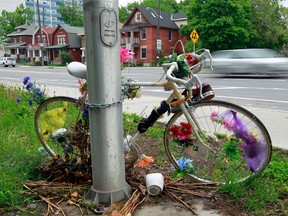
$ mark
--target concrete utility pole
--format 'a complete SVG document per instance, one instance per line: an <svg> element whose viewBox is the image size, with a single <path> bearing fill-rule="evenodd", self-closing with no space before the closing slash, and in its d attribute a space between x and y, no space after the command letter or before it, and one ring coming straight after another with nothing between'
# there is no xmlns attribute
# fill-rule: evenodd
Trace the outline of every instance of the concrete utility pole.
<svg viewBox="0 0 288 216"><path fill-rule="evenodd" d="M118 0L84 0L83 9L84 7L85 34L87 61L87 72L89 103L89 117L91 145L93 184L86 197L86 201L98 204L108 204L130 198L131 193L131 189L125 180L125 169L123 139L122 103L121 86L120 57L120 48L118 22L119 13L118 10Z"/></svg>

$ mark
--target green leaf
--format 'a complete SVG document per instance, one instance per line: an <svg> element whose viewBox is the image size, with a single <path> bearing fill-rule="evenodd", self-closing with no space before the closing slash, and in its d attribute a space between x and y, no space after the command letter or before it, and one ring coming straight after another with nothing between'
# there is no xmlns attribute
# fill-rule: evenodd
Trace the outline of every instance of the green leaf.
<svg viewBox="0 0 288 216"><path fill-rule="evenodd" d="M178 170L174 171L174 172L171 177L173 178L171 179L180 178L181 178L185 176L186 172L183 172L179 170Z"/></svg>

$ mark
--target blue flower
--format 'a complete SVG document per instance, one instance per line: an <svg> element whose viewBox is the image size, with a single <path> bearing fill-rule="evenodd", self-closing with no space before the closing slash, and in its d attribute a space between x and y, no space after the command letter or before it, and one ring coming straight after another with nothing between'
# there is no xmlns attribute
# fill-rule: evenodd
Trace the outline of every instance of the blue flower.
<svg viewBox="0 0 288 216"><path fill-rule="evenodd" d="M28 103L31 107L33 103L33 101L31 100L29 100Z"/></svg>
<svg viewBox="0 0 288 216"><path fill-rule="evenodd" d="M28 90L33 87L33 83L29 82L26 86L27 91Z"/></svg>
<svg viewBox="0 0 288 216"><path fill-rule="evenodd" d="M192 160L188 158L182 157L178 160L177 161L177 162L179 166L179 170L182 171L183 171L192 167L192 163L191 165Z"/></svg>
<svg viewBox="0 0 288 216"><path fill-rule="evenodd" d="M37 88L34 90L38 95L42 95L43 93L40 88Z"/></svg>
<svg viewBox="0 0 288 216"><path fill-rule="evenodd" d="M21 101L22 100L18 97L19 98L16 98L17 103L19 104Z"/></svg>
<svg viewBox="0 0 288 216"><path fill-rule="evenodd" d="M87 109L82 109L83 118L89 117L89 113Z"/></svg>
<svg viewBox="0 0 288 216"><path fill-rule="evenodd" d="M26 85L30 79L30 78L31 77L27 76L23 78L23 84Z"/></svg>

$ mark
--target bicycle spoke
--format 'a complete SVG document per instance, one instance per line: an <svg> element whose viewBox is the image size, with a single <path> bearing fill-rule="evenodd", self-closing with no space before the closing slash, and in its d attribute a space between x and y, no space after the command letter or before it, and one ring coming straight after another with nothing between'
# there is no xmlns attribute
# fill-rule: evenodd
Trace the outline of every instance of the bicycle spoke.
<svg viewBox="0 0 288 216"><path fill-rule="evenodd" d="M190 135L185 132L185 136L181 135L182 130L181 125L188 122L181 111L174 115L170 120L167 125L165 133L165 148L169 158L173 164L177 167L177 160L182 157L186 157L192 159L192 163L194 167L194 173L188 175L197 181L225 183L229 178L229 181L239 182L251 179L263 170L267 165L271 156L271 141L266 129L263 125L253 114L239 106L229 103L218 101L203 101L192 105L192 110L197 128L193 128ZM213 150L209 150L203 146L202 142L206 143ZM196 131L202 140L198 140L195 135Z"/></svg>

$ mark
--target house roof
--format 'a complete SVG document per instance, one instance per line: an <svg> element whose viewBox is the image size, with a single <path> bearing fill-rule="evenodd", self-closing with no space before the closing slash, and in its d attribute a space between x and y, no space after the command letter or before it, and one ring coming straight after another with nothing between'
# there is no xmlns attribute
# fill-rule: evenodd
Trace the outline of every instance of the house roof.
<svg viewBox="0 0 288 216"><path fill-rule="evenodd" d="M26 47L26 42L20 42L16 43L11 43L6 45L5 48L11 48L9 49L14 48Z"/></svg>
<svg viewBox="0 0 288 216"><path fill-rule="evenodd" d="M50 49L64 49L69 47L69 44L59 44L55 45L47 47L45 48L49 50Z"/></svg>
<svg viewBox="0 0 288 216"><path fill-rule="evenodd" d="M133 26L141 27L142 26L153 26L157 27L158 23L158 18L160 18L159 20L159 24L160 28L165 28L178 30L179 28L171 19L171 14L163 11L160 11L160 16L158 16L158 11L155 10L150 8L136 7L130 15L129 17L124 24L122 30L127 30L133 28ZM142 15L143 16L144 16L147 21L147 23L145 23L129 24L129 22L133 16L137 11L140 11Z"/></svg>
<svg viewBox="0 0 288 216"><path fill-rule="evenodd" d="M25 36L23 35L33 36L34 33L36 29L35 25L22 25L15 28L18 30L14 32L7 35L8 36Z"/></svg>
<svg viewBox="0 0 288 216"><path fill-rule="evenodd" d="M55 27L45 27L43 26L41 27L43 31L45 31L48 35L49 33L49 35L53 33L55 29Z"/></svg>
<svg viewBox="0 0 288 216"><path fill-rule="evenodd" d="M187 20L186 14L183 12L179 13L177 13L171 14L171 20L174 21L183 20Z"/></svg>

